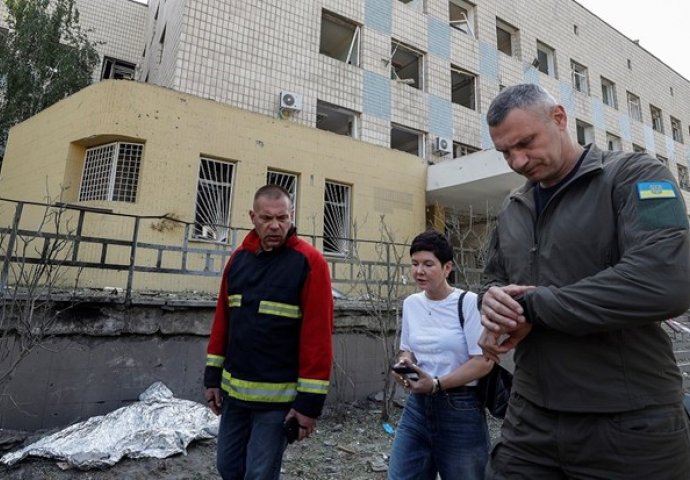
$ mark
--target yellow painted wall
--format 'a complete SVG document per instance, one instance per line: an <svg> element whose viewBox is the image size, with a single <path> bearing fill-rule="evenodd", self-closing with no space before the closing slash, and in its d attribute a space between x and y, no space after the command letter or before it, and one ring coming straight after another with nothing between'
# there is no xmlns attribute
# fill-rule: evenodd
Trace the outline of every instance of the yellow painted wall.
<svg viewBox="0 0 690 480"><path fill-rule="evenodd" d="M426 167L423 160L414 156L290 122L244 111L211 101L142 83L122 81L106 81L91 86L47 109L12 129L0 178L0 197L20 200L43 201L48 191L54 199L63 188L63 201L135 215L155 215L172 214L185 222L193 222L200 155L236 162L230 223L232 227L251 228L248 216L254 191L265 183L267 168L299 173L297 219L302 235L322 235L324 182L328 180L352 185L352 213L359 239L380 240L381 215L398 242L408 242L424 228ZM145 143L136 202L77 202L85 148L106 143L114 140L136 141ZM100 219L97 229L90 225L91 233L120 238L128 238L130 220ZM152 221L141 228L143 242L180 244L180 228L161 232L151 228ZM175 281L150 279L145 286L176 290L198 289L196 285L181 285L178 277ZM8 225L7 215L2 209L2 223ZM114 253L126 260L126 252Z"/></svg>

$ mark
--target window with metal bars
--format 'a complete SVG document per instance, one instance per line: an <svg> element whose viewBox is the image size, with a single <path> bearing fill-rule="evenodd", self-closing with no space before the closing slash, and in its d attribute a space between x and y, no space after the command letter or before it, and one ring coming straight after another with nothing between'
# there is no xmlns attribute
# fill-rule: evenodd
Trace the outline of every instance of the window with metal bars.
<svg viewBox="0 0 690 480"><path fill-rule="evenodd" d="M296 226L296 212L297 198L298 176L295 174L277 171L268 170L267 172L266 183L280 186L287 190L290 195L293 207L295 208L295 212L293 215L293 221Z"/></svg>
<svg viewBox="0 0 690 480"><path fill-rule="evenodd" d="M351 219L350 200L351 190L351 186L333 182L326 181L324 195L324 228L323 237L324 253L334 255L347 255L350 251L349 239Z"/></svg>
<svg viewBox="0 0 690 480"><path fill-rule="evenodd" d="M87 149L86 151L79 196L79 201L99 200L128 202L132 203L136 201L139 172L143 149L143 145L139 144L120 142L116 142Z"/></svg>
<svg viewBox="0 0 690 480"><path fill-rule="evenodd" d="M234 171L235 165L231 162L215 160L201 157L200 161L194 222L193 238L206 240L221 243L227 243L228 238Z"/></svg>

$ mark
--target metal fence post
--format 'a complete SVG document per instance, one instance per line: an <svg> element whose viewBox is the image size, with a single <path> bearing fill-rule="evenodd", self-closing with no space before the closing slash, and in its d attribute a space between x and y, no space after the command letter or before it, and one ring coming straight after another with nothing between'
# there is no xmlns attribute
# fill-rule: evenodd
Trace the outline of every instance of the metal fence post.
<svg viewBox="0 0 690 480"><path fill-rule="evenodd" d="M2 271L0 275L0 288L5 289L8 284L8 279L10 262L14 255L13 254L14 246L16 239L18 228L23 209L24 203L19 201L16 206L9 240L3 263Z"/></svg>
<svg viewBox="0 0 690 480"><path fill-rule="evenodd" d="M127 283L126 291L125 296L125 303L129 304L131 300L131 293L133 281L133 277L135 268L135 262L139 227L140 221L140 217L135 217L134 227L130 252L130 260Z"/></svg>

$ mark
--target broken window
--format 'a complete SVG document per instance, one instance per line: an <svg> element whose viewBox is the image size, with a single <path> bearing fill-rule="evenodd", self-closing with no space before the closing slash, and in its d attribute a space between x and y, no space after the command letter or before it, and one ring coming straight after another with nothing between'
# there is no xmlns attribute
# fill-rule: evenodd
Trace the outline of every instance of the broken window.
<svg viewBox="0 0 690 480"><path fill-rule="evenodd" d="M588 69L583 65L571 59L571 68L573 87L578 91L589 95L588 78Z"/></svg>
<svg viewBox="0 0 690 480"><path fill-rule="evenodd" d="M606 132L606 137L607 149L610 151L618 151L622 150L622 145L621 138L616 135L612 134L613 133Z"/></svg>
<svg viewBox="0 0 690 480"><path fill-rule="evenodd" d="M393 41L391 48L391 78L395 80L421 90L423 89L422 77L423 67L423 54L399 42Z"/></svg>
<svg viewBox="0 0 690 480"><path fill-rule="evenodd" d="M576 126L577 140L580 145L584 146L594 142L594 131L593 126L587 123L580 120L576 120Z"/></svg>
<svg viewBox="0 0 690 480"><path fill-rule="evenodd" d="M668 167L668 158L665 157L657 154L656 157L664 166Z"/></svg>
<svg viewBox="0 0 690 480"><path fill-rule="evenodd" d="M292 217L296 225L297 197L298 175L281 171L267 170L266 184L277 185L285 189L289 193L295 212Z"/></svg>
<svg viewBox="0 0 690 480"><path fill-rule="evenodd" d="M519 43L517 40L518 29L510 25L498 18L496 18L497 49L507 55L519 57L519 54L517 50Z"/></svg>
<svg viewBox="0 0 690 480"><path fill-rule="evenodd" d="M194 223L193 238L207 240L222 243L227 243L228 239L233 180L235 167L234 163L201 157L200 162L197 190Z"/></svg>
<svg viewBox="0 0 690 480"><path fill-rule="evenodd" d="M449 20L450 26L465 33L474 37L475 25L475 5L472 4L463 0L449 0Z"/></svg>
<svg viewBox="0 0 690 480"><path fill-rule="evenodd" d="M688 167L681 165L677 165L678 177L678 181L680 188L685 190L690 191L690 179L688 175Z"/></svg>
<svg viewBox="0 0 690 480"><path fill-rule="evenodd" d="M350 110L318 100L317 101L316 128L355 138L359 138L358 127L358 114Z"/></svg>
<svg viewBox="0 0 690 480"><path fill-rule="evenodd" d="M350 216L350 204L351 186L326 180L324 195L324 222L323 241L324 253L334 255L347 255L350 250L350 243L349 239L351 219Z"/></svg>
<svg viewBox="0 0 690 480"><path fill-rule="evenodd" d="M453 157L455 158L464 156L480 151L480 149L476 147L469 145L457 142L453 142L453 153L454 153Z"/></svg>
<svg viewBox="0 0 690 480"><path fill-rule="evenodd" d="M422 132L410 128L392 124L391 129L391 135L390 144L391 148L413 154L418 156L423 157L424 153L424 135Z"/></svg>
<svg viewBox="0 0 690 480"><path fill-rule="evenodd" d="M360 26L349 20L324 10L322 13L321 32L320 47L320 53L355 66L359 66L360 50Z"/></svg>
<svg viewBox="0 0 690 480"><path fill-rule="evenodd" d="M627 92L627 101L629 113L630 117L638 121L642 122L642 114L640 98L636 95L631 93L632 92Z"/></svg>
<svg viewBox="0 0 690 480"><path fill-rule="evenodd" d="M670 117L671 124L672 130L672 139L680 143L683 143L683 138L681 122L677 119L673 117Z"/></svg>
<svg viewBox="0 0 690 480"><path fill-rule="evenodd" d="M555 78L557 78L555 63L555 50L547 45L537 40L537 51L536 66L540 72Z"/></svg>
<svg viewBox="0 0 690 480"><path fill-rule="evenodd" d="M460 68L459 67L451 66L451 101L457 104L473 110L476 109L476 77L475 75Z"/></svg>
<svg viewBox="0 0 690 480"><path fill-rule="evenodd" d="M85 159L80 187L79 200L83 201L96 200L128 202L132 203L136 201L139 172L143 149L143 145L139 144L120 142L116 142L87 149L85 153Z"/></svg>
<svg viewBox="0 0 690 480"><path fill-rule="evenodd" d="M109 57L104 57L101 77L102 80L109 79L120 79L133 80L135 73L135 64Z"/></svg>
<svg viewBox="0 0 690 480"><path fill-rule="evenodd" d="M646 152L646 149L643 147L639 145L633 143L632 146L633 152L638 152L638 153L642 152Z"/></svg>
<svg viewBox="0 0 690 480"><path fill-rule="evenodd" d="M604 77L601 78L602 99L603 103L613 108L617 109L617 101L616 94L615 83L609 80Z"/></svg>
<svg viewBox="0 0 690 480"><path fill-rule="evenodd" d="M652 122L652 128L656 131L662 133L664 132L662 114L662 110L650 104L650 111Z"/></svg>

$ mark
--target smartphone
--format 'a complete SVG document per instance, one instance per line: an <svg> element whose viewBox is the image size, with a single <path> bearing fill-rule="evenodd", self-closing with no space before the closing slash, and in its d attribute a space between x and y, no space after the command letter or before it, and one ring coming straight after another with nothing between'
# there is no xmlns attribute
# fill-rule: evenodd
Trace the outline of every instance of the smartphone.
<svg viewBox="0 0 690 480"><path fill-rule="evenodd" d="M288 443L290 444L297 440L299 433L299 425L297 417L292 417L283 424L283 430L286 437Z"/></svg>
<svg viewBox="0 0 690 480"><path fill-rule="evenodd" d="M406 365L401 365L403 366L393 366L392 369L395 373L401 374L403 375L414 374L418 373L411 367Z"/></svg>

